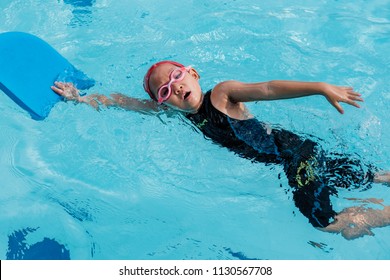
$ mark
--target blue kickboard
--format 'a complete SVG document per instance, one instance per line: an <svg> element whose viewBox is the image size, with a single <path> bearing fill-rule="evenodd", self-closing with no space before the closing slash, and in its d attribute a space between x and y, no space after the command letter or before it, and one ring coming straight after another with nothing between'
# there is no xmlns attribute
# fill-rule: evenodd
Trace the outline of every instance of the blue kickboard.
<svg viewBox="0 0 390 280"><path fill-rule="evenodd" d="M51 90L50 86L56 81L73 82L78 89L83 90L90 88L95 84L95 81L89 78L82 72L78 70L68 61L45 41L31 34L20 32L7 32L0 34L0 89L4 92L21 107L30 113L32 118L38 120L43 120L48 116L52 107L62 98Z"/></svg>

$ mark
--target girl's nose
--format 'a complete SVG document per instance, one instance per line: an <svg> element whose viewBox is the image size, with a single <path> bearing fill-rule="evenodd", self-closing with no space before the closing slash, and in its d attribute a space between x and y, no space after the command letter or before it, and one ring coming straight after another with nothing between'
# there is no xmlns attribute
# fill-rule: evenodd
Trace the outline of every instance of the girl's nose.
<svg viewBox="0 0 390 280"><path fill-rule="evenodd" d="M172 89L175 94L180 94L182 92L183 88L183 86L182 85L177 83L173 83L172 85Z"/></svg>

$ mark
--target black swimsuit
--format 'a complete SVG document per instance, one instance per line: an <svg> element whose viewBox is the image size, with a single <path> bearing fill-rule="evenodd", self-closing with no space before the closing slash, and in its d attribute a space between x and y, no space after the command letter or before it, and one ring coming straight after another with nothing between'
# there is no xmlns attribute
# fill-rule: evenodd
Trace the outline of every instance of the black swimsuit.
<svg viewBox="0 0 390 280"><path fill-rule="evenodd" d="M369 187L373 178L373 166L363 164L360 160L332 155L327 157L317 143L293 133L283 129L271 129L265 124L256 119L238 120L229 117L215 108L210 101L211 90L204 95L203 103L196 114L190 114L186 116L207 138L245 158L258 162L269 164L282 164L290 185L293 190L293 198L297 207L309 220L312 225L318 227L325 227L331 223L336 213L333 209L330 199L330 195L337 195L336 187L353 188Z"/></svg>

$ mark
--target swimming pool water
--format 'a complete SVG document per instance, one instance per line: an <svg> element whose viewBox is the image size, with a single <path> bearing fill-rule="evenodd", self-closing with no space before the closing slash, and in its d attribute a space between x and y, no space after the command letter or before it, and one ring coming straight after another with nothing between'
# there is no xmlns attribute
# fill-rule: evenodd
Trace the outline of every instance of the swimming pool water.
<svg viewBox="0 0 390 280"><path fill-rule="evenodd" d="M47 119L39 122L32 120L4 94L0 92L0 175L1 181L0 204L0 259L37 258L106 259L390 259L390 227L373 229L375 235L348 241L337 235L324 233L313 228L295 207L287 181L281 167L249 162L208 141L180 117L152 116L112 109L97 112L87 107L64 103L56 105ZM345 106L346 114L341 116L321 97L249 104L250 111L259 119L298 132L318 137L326 150L356 154L384 169L390 169L390 125L387 118L390 93L388 88L390 36L390 3L384 0L370 1L295 1L289 4L282 1L191 1L61 0L57 1L37 0L0 1L0 32L13 31L29 32L46 40L70 61L99 83L88 92L109 93L115 91L141 98L147 98L141 86L144 73L152 63L165 59L177 60L194 66L200 74L202 88L206 91L222 80L262 81L274 79L320 80L343 85L350 85L363 94L365 101L360 110ZM339 197L332 200L336 210L357 204L345 198L383 198L386 205L390 204L390 188L375 184L372 189L363 192L340 190Z"/></svg>

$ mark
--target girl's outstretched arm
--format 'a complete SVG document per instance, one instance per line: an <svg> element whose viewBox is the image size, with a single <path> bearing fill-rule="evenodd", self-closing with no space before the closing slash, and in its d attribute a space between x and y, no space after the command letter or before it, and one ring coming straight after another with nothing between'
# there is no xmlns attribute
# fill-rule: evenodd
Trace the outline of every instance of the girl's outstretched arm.
<svg viewBox="0 0 390 280"><path fill-rule="evenodd" d="M360 94L356 92L350 87L337 86L322 82L310 82L288 81L281 81L277 80L272 81L259 83L244 83L236 81L229 81L223 82L217 85L214 90L221 97L225 97L229 103L230 102L235 103L244 102L266 100L273 100L294 98L315 95L322 95L341 113L345 113L340 103L341 102L360 108L358 103L363 101Z"/></svg>
<svg viewBox="0 0 390 280"><path fill-rule="evenodd" d="M136 111L144 113L151 113L160 111L161 107L156 102L149 100L143 100L135 98L130 97L119 93L114 93L109 96L107 96L100 94L93 94L85 96L80 96L79 90L70 83L55 82L54 86L50 87L54 92L61 96L68 101L74 101L78 103L85 103L89 105L98 110L100 106L109 107L113 107L120 108L131 111Z"/></svg>

